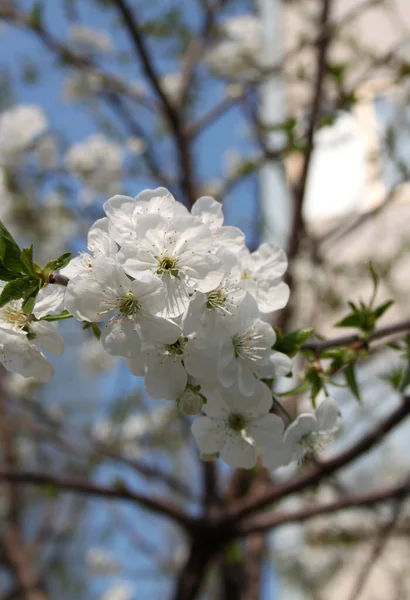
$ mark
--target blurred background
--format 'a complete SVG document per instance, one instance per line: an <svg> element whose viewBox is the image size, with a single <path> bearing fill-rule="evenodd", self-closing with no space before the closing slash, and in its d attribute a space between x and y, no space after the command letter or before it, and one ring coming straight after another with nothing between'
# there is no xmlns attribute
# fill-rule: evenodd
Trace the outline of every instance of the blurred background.
<svg viewBox="0 0 410 600"><path fill-rule="evenodd" d="M396 301L381 322L388 323L409 317L410 265L410 3L406 0L131 0L0 0L0 218L22 244L34 243L36 261L42 264L66 251L85 251L89 226L103 215L102 203L117 192L135 197L143 188L168 187L188 207L200 195L211 195L223 203L226 224L240 226L252 251L264 240L282 245L288 253L291 302L274 323L287 330L312 326L319 335L336 334L332 327L347 311L347 300L369 299L373 288L367 265L371 258L381 278L377 299ZM199 515L206 478L186 419L170 402L151 400L120 359L107 356L92 335L77 322L65 321L61 327L67 347L63 358L55 361L56 377L47 385L9 373L1 372L1 460L19 469L67 473L114 486L129 485L150 495L158 494ZM51 485L38 489L3 485L0 489L1 536L5 539L12 524L19 526L19 559L11 562L0 539L0 600L132 600L170 597L187 553L186 540L174 525L133 505L59 492ZM256 583L241 598L248 600L396 600L410 598L410 504L402 502L398 512L391 504L370 511L352 510L274 529L258 546ZM393 350L377 344L357 372L361 399L339 386L331 390L341 407L342 423L336 442L325 452L332 453L357 439L398 401L397 376L404 363ZM351 491L362 492L397 482L409 471L409 425L404 424L373 451L319 487L287 500L284 508L304 506ZM224 572L229 569L239 581L251 560L248 540L233 542L205 579L202 598L235 598L223 589ZM19 588L19 560L39 583L33 596ZM235 475L225 465L218 465L219 490L228 499ZM134 18L153 72L142 59L125 8ZM294 476L297 466L268 475L274 482ZM288 399L290 412L307 405L303 394ZM302 375L294 368L295 387Z"/></svg>

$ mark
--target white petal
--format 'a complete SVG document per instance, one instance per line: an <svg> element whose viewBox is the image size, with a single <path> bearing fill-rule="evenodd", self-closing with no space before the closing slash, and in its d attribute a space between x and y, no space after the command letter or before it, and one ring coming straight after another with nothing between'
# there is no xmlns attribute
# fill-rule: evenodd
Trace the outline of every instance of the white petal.
<svg viewBox="0 0 410 600"><path fill-rule="evenodd" d="M315 416L308 413L304 413L299 415L296 420L291 423L288 427L285 432L285 442L296 443L303 437L307 435L316 430L317 422Z"/></svg>
<svg viewBox="0 0 410 600"><path fill-rule="evenodd" d="M139 355L141 356L129 358L126 360L127 366L131 373L136 376L144 376L145 374L145 363L143 359L143 355Z"/></svg>
<svg viewBox="0 0 410 600"><path fill-rule="evenodd" d="M224 219L222 205L211 197L205 196L200 198L192 205L191 214L201 219L202 222L209 226L211 230L217 229L222 226Z"/></svg>
<svg viewBox="0 0 410 600"><path fill-rule="evenodd" d="M269 413L252 421L250 425L247 427L247 431L259 447L264 448L270 445L273 445L281 442L284 428L283 420L279 416Z"/></svg>
<svg viewBox="0 0 410 600"><path fill-rule="evenodd" d="M132 357L141 353L141 334L139 328L131 321L126 318L114 318L109 321L102 330L101 339L102 344L109 354L116 356Z"/></svg>
<svg viewBox="0 0 410 600"><path fill-rule="evenodd" d="M64 351L64 342L55 324L45 321L31 322L29 329L32 332L36 334L35 345L41 345L44 349L58 357L62 355Z"/></svg>
<svg viewBox="0 0 410 600"><path fill-rule="evenodd" d="M193 435L200 451L206 454L213 454L220 451L223 446L225 437L225 431L222 425L216 421L206 416L201 416L194 420L191 429Z"/></svg>
<svg viewBox="0 0 410 600"><path fill-rule="evenodd" d="M255 297L257 301L259 310L263 313L270 313L283 308L288 302L290 293L289 286L283 282L278 280L262 280L257 284Z"/></svg>
<svg viewBox="0 0 410 600"><path fill-rule="evenodd" d="M190 253L186 252L180 258L182 266L181 269L187 279L188 285L205 293L212 290L216 289L221 282L225 274L225 269L223 264L215 255L209 254Z"/></svg>
<svg viewBox="0 0 410 600"><path fill-rule="evenodd" d="M97 256L99 255L107 257L114 257L118 250L118 247L115 241L109 236L109 222L107 218L101 218L92 225L88 233L88 248Z"/></svg>
<svg viewBox="0 0 410 600"><path fill-rule="evenodd" d="M32 313L39 319L47 315L55 315L60 313L64 309L65 293L65 287L60 285L48 285L39 291L36 297L35 305Z"/></svg>
<svg viewBox="0 0 410 600"><path fill-rule="evenodd" d="M294 446L289 443L281 443L279 444L266 447L264 452L263 459L264 466L268 469L273 470L281 466L288 465L291 461L293 456Z"/></svg>
<svg viewBox="0 0 410 600"><path fill-rule="evenodd" d="M233 468L252 468L256 463L257 454L254 446L249 441L242 437L240 433L234 434L228 437L226 442L220 453L222 459Z"/></svg>
<svg viewBox="0 0 410 600"><path fill-rule="evenodd" d="M138 320L143 337L147 340L157 343L172 344L178 340L182 333L181 328L171 320L148 314L144 316L140 316Z"/></svg>
<svg viewBox="0 0 410 600"><path fill-rule="evenodd" d="M7 370L17 373L26 377L34 377L42 382L46 382L50 380L54 373L53 367L46 359L37 347L29 341L24 333L4 329L0 329L0 361Z"/></svg>
<svg viewBox="0 0 410 600"><path fill-rule="evenodd" d="M327 431L332 429L335 427L338 417L339 411L338 406L336 402L333 398L328 397L322 402L316 411L315 415L317 420L317 431Z"/></svg>
<svg viewBox="0 0 410 600"><path fill-rule="evenodd" d="M145 386L149 395L158 399L175 400L181 396L185 390L187 382L187 374L180 359L174 359L174 357L165 357L154 361L147 361L147 369L145 379Z"/></svg>
<svg viewBox="0 0 410 600"><path fill-rule="evenodd" d="M80 277L70 280L66 289L65 300L66 307L71 314L77 319L86 321L95 322L104 320L111 311L112 307L106 305L106 296L97 282L88 278Z"/></svg>
<svg viewBox="0 0 410 600"><path fill-rule="evenodd" d="M236 359L237 365L238 365L237 370L237 378L238 388L240 392L246 396L252 396L255 392L256 387L259 382L249 364L250 361L243 361L239 359Z"/></svg>

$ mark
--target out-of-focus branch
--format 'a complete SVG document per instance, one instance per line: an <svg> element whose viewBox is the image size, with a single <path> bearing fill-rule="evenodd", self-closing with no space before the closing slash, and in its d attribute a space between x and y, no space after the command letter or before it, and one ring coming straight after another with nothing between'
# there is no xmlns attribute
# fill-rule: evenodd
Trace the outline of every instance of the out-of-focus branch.
<svg viewBox="0 0 410 600"><path fill-rule="evenodd" d="M301 241L305 231L305 227L303 219L303 206L306 194L306 189L314 147L314 138L316 127L320 112L326 68L326 59L330 42L330 14L331 0L323 0L319 22L319 31L317 39L317 58L315 79L313 85L313 92L309 114L305 145L302 161L301 174L295 189L293 200L294 204L292 229L288 249L288 258L291 265L294 258L298 255ZM288 304L279 316L279 327L284 328L291 314L291 305ZM288 270L286 278L288 285L292 287L293 280L292 271Z"/></svg>
<svg viewBox="0 0 410 600"><path fill-rule="evenodd" d="M55 474L30 471L14 471L4 465L0 465L0 481L4 481L20 485L29 485L37 487L51 486L60 491L65 491L77 493L92 497L116 500L121 500L131 502L156 514L169 518L184 528L185 530L190 531L193 526L193 520L178 507L170 501L166 501L159 498L151 498L127 488L124 484L117 489L110 488L78 477L62 476Z"/></svg>
<svg viewBox="0 0 410 600"><path fill-rule="evenodd" d="M410 320L406 320L394 324L378 328L372 333L369 336L366 340L358 334L353 334L339 337L327 340L314 340L307 342L302 346L302 350L311 350L318 354L326 349L344 346L352 346L359 347L370 341L374 341L397 334L410 331Z"/></svg>
<svg viewBox="0 0 410 600"><path fill-rule="evenodd" d="M403 484L377 491L363 494L351 495L336 501L320 505L310 506L293 512L274 514L269 513L245 523L237 529L237 535L244 536L253 533L267 532L281 525L293 522L302 522L309 519L327 514L332 514L338 511L351 508L372 507L378 503L402 499L406 497L410 494L410 481L407 479Z"/></svg>
<svg viewBox="0 0 410 600"><path fill-rule="evenodd" d="M367 560L360 570L351 593L348 598L348 600L359 600L359 599L373 568L384 551L399 517L401 512L403 496L399 495L395 506L391 518L379 528L375 541Z"/></svg>
<svg viewBox="0 0 410 600"><path fill-rule="evenodd" d="M126 0L114 0L122 17L134 46L136 54L141 62L143 70L158 98L162 107L164 115L169 124L174 136L179 156L181 188L186 197L187 202L191 207L196 199L196 192L194 180L194 171L193 167L189 141L185 134L182 113L173 103L167 95L161 85L159 76L154 65L147 47L136 12L131 9Z"/></svg>
<svg viewBox="0 0 410 600"><path fill-rule="evenodd" d="M290 495L316 485L324 479L350 463L379 443L384 437L410 414L410 396L404 396L398 407L396 408L358 441L346 450L325 462L318 463L313 469L309 470L306 474L280 485L275 486L265 493L259 494L259 497L239 500L231 506L229 512L232 522L236 522L245 517L265 508L274 503Z"/></svg>
<svg viewBox="0 0 410 600"><path fill-rule="evenodd" d="M61 61L81 69L85 69L101 77L101 80L113 90L122 93L150 110L154 108L154 102L145 102L141 96L140 92L136 91L121 78L103 70L88 56L75 52L67 45L61 42L56 38L41 24L32 20L29 15L19 12L10 6L0 6L0 19L26 29L36 35L43 44L50 50L56 54Z"/></svg>

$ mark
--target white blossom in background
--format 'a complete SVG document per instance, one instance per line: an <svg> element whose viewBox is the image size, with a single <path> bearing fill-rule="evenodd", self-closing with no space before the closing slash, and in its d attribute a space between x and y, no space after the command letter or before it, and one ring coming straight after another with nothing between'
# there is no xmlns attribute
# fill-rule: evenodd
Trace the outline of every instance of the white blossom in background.
<svg viewBox="0 0 410 600"><path fill-rule="evenodd" d="M83 342L80 348L79 355L79 363L81 367L90 374L97 376L109 372L116 366L117 362L116 358L108 353L103 347L101 343L94 337L90 337Z"/></svg>
<svg viewBox="0 0 410 600"><path fill-rule="evenodd" d="M263 55L263 48L262 25L260 19L250 14L243 14L230 17L221 25L221 40L214 45L206 54L206 60L208 64L215 73L221 76L234 76L247 79L257 76Z"/></svg>
<svg viewBox="0 0 410 600"><path fill-rule="evenodd" d="M100 193L114 193L120 188L121 183L123 160L123 152L121 146L108 138L102 134L93 134L84 140L73 145L68 151L65 158L66 168L81 179L91 192ZM89 199L85 198L83 202L91 202L92 195Z"/></svg>
<svg viewBox="0 0 410 600"><path fill-rule="evenodd" d="M46 169L51 169L56 167L58 159L58 146L57 141L54 136L50 135L43 135L38 141L35 147L34 152L38 163L41 168Z"/></svg>
<svg viewBox="0 0 410 600"><path fill-rule="evenodd" d="M35 392L39 385L38 379L34 377L26 377L17 373L9 372L6 376L4 380L4 386L6 393L15 398L22 400L28 398Z"/></svg>
<svg viewBox="0 0 410 600"><path fill-rule="evenodd" d="M48 126L48 122L45 114L42 109L33 105L18 105L5 111L0 114L0 164L6 165L12 167L21 160L24 153L32 149L36 140L45 132Z"/></svg>
<svg viewBox="0 0 410 600"><path fill-rule="evenodd" d="M127 148L129 152L136 156L140 156L141 155L145 152L146 148L146 143L142 138L134 136L134 137L129 138L127 141Z"/></svg>
<svg viewBox="0 0 410 600"><path fill-rule="evenodd" d="M326 397L316 410L314 414L308 413L302 413L288 426L285 432L281 452L267 452L264 457L264 464L270 469L274 469L279 466L286 465L293 461L301 461L306 458L316 457L320 452L324 450L333 438L337 430L336 424L339 412L337 402L332 398Z"/></svg>
<svg viewBox="0 0 410 600"><path fill-rule="evenodd" d="M182 88L182 83L183 81L181 73L169 73L162 77L160 82L161 86L165 93L173 103L177 103L180 99Z"/></svg>
<svg viewBox="0 0 410 600"><path fill-rule="evenodd" d="M82 51L89 52L97 52L103 54L108 54L113 51L114 48L112 39L106 30L95 29L82 25L75 25L70 28L69 33L69 37L71 42L74 47Z"/></svg>
<svg viewBox="0 0 410 600"><path fill-rule="evenodd" d="M87 552L86 557L87 565L89 569L93 575L111 575L116 574L120 571L120 567L119 562L102 548L90 548Z"/></svg>
<svg viewBox="0 0 410 600"><path fill-rule="evenodd" d="M120 580L119 582L115 584L105 592L103 594L100 598L100 600L132 600L133 596L134 596L133 587L129 584Z"/></svg>
<svg viewBox="0 0 410 600"><path fill-rule="evenodd" d="M72 70L66 75L63 86L63 96L66 100L79 101L86 100L99 93L104 86L104 78L98 73L89 69L83 69L79 70Z"/></svg>
<svg viewBox="0 0 410 600"><path fill-rule="evenodd" d="M236 386L226 389L217 388L204 391L208 401L203 408L205 415L196 419L192 426L192 431L197 444L201 452L207 454L219 453L226 463L233 467L252 468L256 463L256 459L267 445L272 445L276 441L278 445L282 446L282 434L284 426L281 418L269 412L272 405L272 396L267 386L259 382L252 397L244 396Z"/></svg>

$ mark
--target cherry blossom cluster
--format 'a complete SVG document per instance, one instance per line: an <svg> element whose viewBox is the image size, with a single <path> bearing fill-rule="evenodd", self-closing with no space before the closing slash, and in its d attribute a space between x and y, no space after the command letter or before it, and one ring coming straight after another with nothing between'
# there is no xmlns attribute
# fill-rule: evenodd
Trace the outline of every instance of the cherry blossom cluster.
<svg viewBox="0 0 410 600"><path fill-rule="evenodd" d="M48 285L37 296L32 315L22 311L22 300L13 300L0 310L1 343L0 360L7 368L26 376L33 375L44 381L51 377L52 369L41 350L62 354L62 341L54 324L43 319L64 309L76 319L101 328L101 343L108 355L125 357L131 373L144 378L145 388L151 397L176 402L182 413L199 416L193 421L192 432L204 459L220 456L232 467L252 468L261 455L266 466L273 469L313 450L323 433L333 430L337 417L337 407L333 400L326 399L314 415L301 415L286 429L281 417L272 413L272 381L291 372L292 363L288 356L274 349L277 334L268 322L271 313L285 306L289 296L288 286L281 279L287 267L286 255L279 247L264 243L252 254L246 247L243 233L237 228L223 225L222 206L211 197L201 197L189 211L164 188L144 191L135 198L117 195L104 203L105 217L93 224L88 235L88 250L72 260L61 272L68 280L68 286Z"/></svg>

